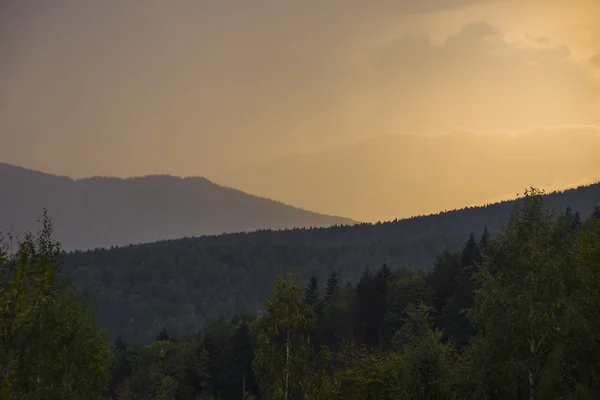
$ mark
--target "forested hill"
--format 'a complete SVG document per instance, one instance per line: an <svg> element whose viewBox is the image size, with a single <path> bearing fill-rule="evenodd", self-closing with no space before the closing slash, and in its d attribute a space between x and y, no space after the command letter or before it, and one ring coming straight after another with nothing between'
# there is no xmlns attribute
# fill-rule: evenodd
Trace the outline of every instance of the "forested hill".
<svg viewBox="0 0 600 400"><path fill-rule="evenodd" d="M70 178L52 175L0 163L0 187L10 189L3 192L0 198L0 226L4 229L12 226L23 231L35 229L41 208L46 207L53 219L56 237L66 249L82 249L149 242L158 240L227 232L250 231L267 228L279 229L297 227L331 226L337 224L353 224L352 220L314 213L217 185L203 178L180 178L169 176L152 176L124 179L99 177L75 180Z"/></svg>
<svg viewBox="0 0 600 400"><path fill-rule="evenodd" d="M294 270L300 281L306 281L313 275L322 280L335 269L342 283L355 282L367 266L375 269L386 263L391 269L406 268L431 270L435 257L444 249L458 250L471 233L480 234L487 225L492 235L504 225L515 203L509 201L481 207L470 208L392 222L314 229L298 229L283 231L266 231L182 239L125 247L70 253L65 256L64 268L72 277L77 287L95 303L100 325L109 328L112 338L120 333L128 340L145 343L152 342L163 325L177 336L194 333L219 316L230 317L235 313L260 311L273 290L273 282L286 269ZM582 219L587 218L600 202L600 184L588 186L547 195L548 203L562 213L568 207L580 212Z"/></svg>

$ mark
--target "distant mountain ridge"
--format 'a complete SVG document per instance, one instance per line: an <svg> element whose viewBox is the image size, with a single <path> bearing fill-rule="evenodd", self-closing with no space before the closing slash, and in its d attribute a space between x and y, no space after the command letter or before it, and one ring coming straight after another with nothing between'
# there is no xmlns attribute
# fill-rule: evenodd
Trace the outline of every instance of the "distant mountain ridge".
<svg viewBox="0 0 600 400"><path fill-rule="evenodd" d="M4 188L0 199L0 229L5 230L12 225L18 230L13 233L20 234L27 230L36 230L42 208L46 207L54 221L56 237L66 250L116 246L194 236L265 229L279 229L299 227L319 227L356 223L350 219L315 213L218 185L202 177L181 178L165 175L153 175L129 178L97 177L77 179L49 174L12 165L0 163L0 187Z"/></svg>

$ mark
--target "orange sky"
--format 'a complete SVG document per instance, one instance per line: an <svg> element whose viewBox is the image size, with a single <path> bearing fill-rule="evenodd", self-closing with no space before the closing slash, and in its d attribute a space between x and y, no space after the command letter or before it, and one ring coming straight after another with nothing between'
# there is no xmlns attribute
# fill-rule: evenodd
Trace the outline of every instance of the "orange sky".
<svg viewBox="0 0 600 400"><path fill-rule="evenodd" d="M600 126L600 1L592 0L328 0L277 1L267 0L127 0L34 2L25 0L0 4L0 161L70 176L108 175L125 176L161 173L218 177L252 162L333 148L384 135L445 133L459 128L475 132L516 131L558 127ZM599 171L590 169L588 176L598 176Z"/></svg>

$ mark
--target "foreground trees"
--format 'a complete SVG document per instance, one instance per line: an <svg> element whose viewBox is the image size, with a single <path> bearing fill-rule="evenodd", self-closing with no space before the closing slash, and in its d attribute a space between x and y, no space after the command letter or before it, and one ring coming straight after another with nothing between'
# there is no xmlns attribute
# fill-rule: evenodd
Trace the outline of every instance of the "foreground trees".
<svg viewBox="0 0 600 400"><path fill-rule="evenodd" d="M526 399L600 399L600 223L600 213L584 221L570 210L558 214L546 207L542 192L532 189L521 199L504 229L491 235L486 229L479 238L472 234L458 254L446 250L437 259L430 273L406 270L391 271L385 266L372 273L367 269L357 284L341 287L334 272L326 283L323 296L318 292L319 282L311 278L305 290L290 274L277 281L275 293L261 316L215 321L201 336L167 345L189 350L188 354L165 362L147 357L163 344L157 344L127 353L133 364L129 386L123 385L119 398L184 398L191 374L183 374L172 367L178 362L189 366L192 355L198 372L193 394L202 398L238 400L245 391L245 399L288 400L321 399L343 400ZM135 377L157 367L162 372L144 383ZM160 390L152 385L161 381Z"/></svg>
<svg viewBox="0 0 600 400"><path fill-rule="evenodd" d="M310 295L303 299L304 288L294 282L293 276L288 274L285 278L277 281L274 299L267 303L267 311L261 321L263 332L258 335L258 346L254 363L254 367L261 392L265 394L269 399L282 400L305 398L316 399L327 399L330 394L330 385L325 370L330 357L327 351L323 351L316 355L311 344L311 335L316 323L314 310L311 306ZM313 288L308 290L308 294L316 292L313 281Z"/></svg>
<svg viewBox="0 0 600 400"><path fill-rule="evenodd" d="M183 338L170 335L164 326L153 344L142 348L117 340L110 369L112 378L104 397L116 399L231 399L302 400L307 399L356 400L431 399L600 399L600 213L586 220L572 212L554 213L545 206L543 193L531 188L524 194L503 231L470 236L459 253L444 251L428 272L382 268L365 273L354 285L339 282L334 272L320 291L317 278L309 280L306 290L289 274L276 282L276 291L260 316L239 315L229 320L220 318L195 335ZM0 253L1 302L0 325L1 398L96 399L106 385L109 355L102 335L71 285L59 276L60 247L51 240L51 226L46 217L40 235L24 237L15 250L6 245Z"/></svg>
<svg viewBox="0 0 600 400"><path fill-rule="evenodd" d="M52 223L44 212L42 227L37 236L28 234L12 248L12 237L5 238L0 249L0 399L89 399L98 398L109 381L108 365L111 356L104 338L104 333L96 328L93 316L84 305L70 283L58 273L61 253L59 244L52 240Z"/></svg>
<svg viewBox="0 0 600 400"><path fill-rule="evenodd" d="M599 260L585 259L590 245L598 245L586 239L596 228L592 220L581 231L568 212L556 218L544 207L542 193L533 189L526 192L525 201L515 210L504 232L494 241L476 275L481 288L476 291L474 306L469 313L479 333L474 339L469 349L470 377L477 398L509 399L515 397L532 399L541 398L598 398L597 364L600 354L598 281L592 278L600 266Z"/></svg>

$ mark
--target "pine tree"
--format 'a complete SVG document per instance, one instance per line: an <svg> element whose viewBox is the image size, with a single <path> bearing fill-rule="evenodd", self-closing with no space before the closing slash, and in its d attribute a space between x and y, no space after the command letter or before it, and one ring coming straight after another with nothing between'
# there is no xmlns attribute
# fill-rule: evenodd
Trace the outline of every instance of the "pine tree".
<svg viewBox="0 0 600 400"><path fill-rule="evenodd" d="M122 338L120 334L119 334L114 343L114 359L111 370L111 377L112 377L109 388L109 394L115 394L120 386L131 376L133 369L133 362L129 351L128 350L128 345Z"/></svg>
<svg viewBox="0 0 600 400"><path fill-rule="evenodd" d="M234 338L234 358L232 368L232 373L233 375L231 381L235 382L239 382L241 386L237 386L241 389L242 398L246 398L250 388L253 391L255 382L252 366L254 358L249 328L247 322L241 322L236 331ZM239 398L239 390L236 393L236 398Z"/></svg>
<svg viewBox="0 0 600 400"><path fill-rule="evenodd" d="M383 349L383 341L384 319L387 311L388 301L387 296L389 283L392 279L392 274L388 267L384 264L382 268L377 273L373 282L372 304L371 316L372 314L372 333L375 337L372 344L373 345L377 344L380 353Z"/></svg>
<svg viewBox="0 0 600 400"><path fill-rule="evenodd" d="M582 222L581 217L579 212L578 211L574 214L573 218L571 228L575 230L580 228L582 226Z"/></svg>
<svg viewBox="0 0 600 400"><path fill-rule="evenodd" d="M326 287L325 300L330 300L338 294L340 290L338 279L335 271L333 271L331 275L328 279L326 283Z"/></svg>
<svg viewBox="0 0 600 400"><path fill-rule="evenodd" d="M591 218L595 219L600 220L600 206L598 205L596 205L593 212L591 216Z"/></svg>
<svg viewBox="0 0 600 400"><path fill-rule="evenodd" d="M374 325L375 305L377 301L374 288L374 280L367 266L356 287L357 324L355 331L355 337L357 340L357 344L364 344L370 346L375 346L378 338L378 329Z"/></svg>
<svg viewBox="0 0 600 400"><path fill-rule="evenodd" d="M393 280L395 278L394 277L391 271L387 265L388 264L383 264L383 265L379 271L378 272L379 276L380 274L382 278L385 282L389 282Z"/></svg>
<svg viewBox="0 0 600 400"><path fill-rule="evenodd" d="M122 339L122 338L121 334L119 334L116 339L114 345L115 352L116 351L126 351L128 347L128 343Z"/></svg>
<svg viewBox="0 0 600 400"><path fill-rule="evenodd" d="M156 339L157 343L159 341L170 341L170 337L167 330L165 326L163 326L161 330L157 336Z"/></svg>
<svg viewBox="0 0 600 400"><path fill-rule="evenodd" d="M575 230L581 227L582 223L581 218L579 212L577 212L573 213L571 207L567 207L565 211L564 217L566 222L572 230Z"/></svg>
<svg viewBox="0 0 600 400"><path fill-rule="evenodd" d="M463 248L461 255L461 265L463 268L473 266L477 257L477 253L478 247L473 233L471 233L468 239Z"/></svg>
<svg viewBox="0 0 600 400"><path fill-rule="evenodd" d="M316 277L312 277L309 281L304 293L303 297L303 301L309 306L314 307L318 303L320 295L319 291L318 282Z"/></svg>
<svg viewBox="0 0 600 400"><path fill-rule="evenodd" d="M483 256L487 250L489 246L490 240L490 235L487 226L486 226L481 236L478 245L477 243L477 247L475 259L475 265L480 266L483 261Z"/></svg>

